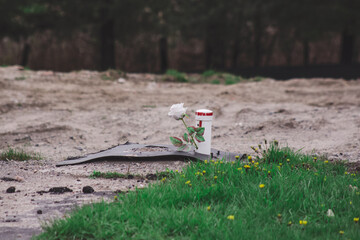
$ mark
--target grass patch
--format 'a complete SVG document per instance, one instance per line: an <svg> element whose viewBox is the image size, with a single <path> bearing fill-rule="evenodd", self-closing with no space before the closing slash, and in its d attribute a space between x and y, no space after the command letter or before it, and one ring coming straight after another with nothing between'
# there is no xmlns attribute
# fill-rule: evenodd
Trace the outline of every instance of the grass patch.
<svg viewBox="0 0 360 240"><path fill-rule="evenodd" d="M174 80L178 82L188 82L188 78L186 74L173 69L170 69L166 71L166 76L172 78L170 79Z"/></svg>
<svg viewBox="0 0 360 240"><path fill-rule="evenodd" d="M235 162L211 161L191 163L182 173L172 172L174 178L170 180L165 178L145 189L130 192L126 195L117 196L118 200L111 203L102 202L84 206L73 212L66 218L53 221L50 225L44 226L44 232L34 239L193 239L244 239L357 239L360 234L360 224L356 221L360 216L360 183L359 174L348 173L343 162L329 163L326 159L296 152L289 148L280 148L275 141L269 146L253 147L254 154L243 160L239 159ZM334 217L327 217L328 208L334 212Z"/></svg>
<svg viewBox="0 0 360 240"><path fill-rule="evenodd" d="M143 175L136 174L134 175L129 173L125 174L120 173L116 172L107 172L93 171L93 173L88 177L91 178L97 178L116 179L120 178L129 179L135 179L133 178L140 179L157 180L168 179L172 177L173 177L174 173L168 172L158 172L154 174L151 173L143 176Z"/></svg>
<svg viewBox="0 0 360 240"><path fill-rule="evenodd" d="M13 160L17 161L36 160L41 160L42 158L42 156L38 153L33 153L25 152L25 151L21 149L17 149L9 148L7 150L3 151L0 155L0 160Z"/></svg>

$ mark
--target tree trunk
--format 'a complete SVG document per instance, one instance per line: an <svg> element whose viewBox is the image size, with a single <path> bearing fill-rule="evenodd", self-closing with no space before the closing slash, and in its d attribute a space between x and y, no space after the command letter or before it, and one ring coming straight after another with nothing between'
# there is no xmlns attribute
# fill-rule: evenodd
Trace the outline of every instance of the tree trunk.
<svg viewBox="0 0 360 240"><path fill-rule="evenodd" d="M254 67L258 67L260 66L261 58L261 43L262 33L261 18L259 13L257 13L255 17L254 26L254 64L253 62Z"/></svg>
<svg viewBox="0 0 360 240"><path fill-rule="evenodd" d="M114 25L114 21L113 19L109 19L102 23L101 27L100 28L100 41L101 63L101 70L114 69L115 69L115 46Z"/></svg>
<svg viewBox="0 0 360 240"><path fill-rule="evenodd" d="M208 39L204 40L206 41L205 46L205 66L206 70L208 70L212 68L212 49Z"/></svg>
<svg viewBox="0 0 360 240"><path fill-rule="evenodd" d="M310 65L309 64L309 42L306 40L304 40L303 43L303 62L304 66Z"/></svg>
<svg viewBox="0 0 360 240"><path fill-rule="evenodd" d="M355 35L346 30L345 29L342 33L341 48L341 58L340 63L346 65L348 65L352 63L354 54L355 36Z"/></svg>
<svg viewBox="0 0 360 240"><path fill-rule="evenodd" d="M167 38L165 37L161 37L159 41L159 47L160 53L159 51L160 57L160 68L162 73L166 72L166 71L168 68L168 51L167 53L168 47Z"/></svg>
<svg viewBox="0 0 360 240"><path fill-rule="evenodd" d="M30 53L31 48L29 43L26 42L24 45L24 46L22 50L21 61L20 65L24 67L26 67L27 66Z"/></svg>

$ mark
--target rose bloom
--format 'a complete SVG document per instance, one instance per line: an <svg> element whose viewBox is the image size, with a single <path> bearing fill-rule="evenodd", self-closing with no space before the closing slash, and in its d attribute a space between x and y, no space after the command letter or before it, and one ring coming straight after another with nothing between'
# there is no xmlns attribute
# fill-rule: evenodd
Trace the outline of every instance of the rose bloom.
<svg viewBox="0 0 360 240"><path fill-rule="evenodd" d="M175 118L173 119L179 120L183 118L186 113L187 108L185 108L183 107L184 103L178 103L180 104L176 104L172 105L168 114L169 116Z"/></svg>

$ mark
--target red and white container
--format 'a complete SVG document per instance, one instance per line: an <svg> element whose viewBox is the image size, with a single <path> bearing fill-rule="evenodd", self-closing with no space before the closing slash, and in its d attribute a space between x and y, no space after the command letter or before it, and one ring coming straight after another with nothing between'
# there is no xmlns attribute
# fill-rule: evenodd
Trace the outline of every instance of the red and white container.
<svg viewBox="0 0 360 240"><path fill-rule="evenodd" d="M201 154L210 155L211 151L211 131L212 127L213 111L206 109L200 109L195 112L196 126L199 127L205 127L204 136L205 141L203 142L197 142L198 147L199 148L195 150L196 152Z"/></svg>

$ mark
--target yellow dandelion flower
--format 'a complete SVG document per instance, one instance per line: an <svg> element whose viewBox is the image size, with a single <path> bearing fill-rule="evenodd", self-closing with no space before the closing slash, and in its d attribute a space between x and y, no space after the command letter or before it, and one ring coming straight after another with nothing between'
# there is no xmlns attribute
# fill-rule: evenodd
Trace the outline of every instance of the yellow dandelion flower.
<svg viewBox="0 0 360 240"><path fill-rule="evenodd" d="M189 180L184 183L187 184L187 185L191 183L191 181Z"/></svg>
<svg viewBox="0 0 360 240"><path fill-rule="evenodd" d="M281 167L279 166L277 166L280 171Z"/></svg>
<svg viewBox="0 0 360 240"><path fill-rule="evenodd" d="M326 160L325 159L324 163L328 163L330 161Z"/></svg>
<svg viewBox="0 0 360 240"><path fill-rule="evenodd" d="M216 176L214 176L215 181L218 177Z"/></svg>
<svg viewBox="0 0 360 240"><path fill-rule="evenodd" d="M252 156L248 156L248 159L249 161L252 160Z"/></svg>
<svg viewBox="0 0 360 240"><path fill-rule="evenodd" d="M288 162L290 162L290 159L285 160Z"/></svg>
<svg viewBox="0 0 360 240"><path fill-rule="evenodd" d="M303 220L300 220L299 223L301 226L303 224Z"/></svg>
<svg viewBox="0 0 360 240"><path fill-rule="evenodd" d="M223 164L223 161L220 161L220 164Z"/></svg>
<svg viewBox="0 0 360 240"><path fill-rule="evenodd" d="M236 160L240 159L240 156L236 155L238 156L235 156L235 159L238 159Z"/></svg>
<svg viewBox="0 0 360 240"><path fill-rule="evenodd" d="M210 161L213 163L216 161L212 160Z"/></svg>
<svg viewBox="0 0 360 240"><path fill-rule="evenodd" d="M207 173L205 172L207 171L203 170L203 174Z"/></svg>
<svg viewBox="0 0 360 240"><path fill-rule="evenodd" d="M303 225L307 225L308 222L305 220L303 220Z"/></svg>
<svg viewBox="0 0 360 240"><path fill-rule="evenodd" d="M175 170L176 173L178 173L178 170Z"/></svg>
<svg viewBox="0 0 360 240"><path fill-rule="evenodd" d="M114 199L115 201L119 199L118 198L117 196L114 196Z"/></svg>
<svg viewBox="0 0 360 240"><path fill-rule="evenodd" d="M240 171L241 170L242 170L241 166L240 168L236 169Z"/></svg>
<svg viewBox="0 0 360 240"><path fill-rule="evenodd" d="M359 217L357 218L353 218L353 221L356 223L360 222L359 221Z"/></svg>
<svg viewBox="0 0 360 240"><path fill-rule="evenodd" d="M163 177L165 178L162 178L161 182L162 180L162 182L166 181L166 177Z"/></svg>
<svg viewBox="0 0 360 240"><path fill-rule="evenodd" d="M207 209L207 211L210 211L211 210L211 206L208 206Z"/></svg>
<svg viewBox="0 0 360 240"><path fill-rule="evenodd" d="M345 231L341 230L340 229L339 234L343 235L345 233L343 232Z"/></svg>
<svg viewBox="0 0 360 240"><path fill-rule="evenodd" d="M265 184L261 184L260 183L259 188L264 188L265 186Z"/></svg>
<svg viewBox="0 0 360 240"><path fill-rule="evenodd" d="M234 215L229 215L227 218L227 219L232 220L234 220Z"/></svg>
<svg viewBox="0 0 360 240"><path fill-rule="evenodd" d="M279 162L279 166L282 166L284 164L280 163Z"/></svg>
<svg viewBox="0 0 360 240"><path fill-rule="evenodd" d="M259 149L257 148L255 148L256 153Z"/></svg>
<svg viewBox="0 0 360 240"><path fill-rule="evenodd" d="M352 201L348 202L351 204L349 205L352 205Z"/></svg>
<svg viewBox="0 0 360 240"><path fill-rule="evenodd" d="M282 216L280 213L278 214L277 215L278 218L282 218Z"/></svg>
<svg viewBox="0 0 360 240"><path fill-rule="evenodd" d="M244 165L245 170L246 169L250 168L250 166L248 165Z"/></svg>
<svg viewBox="0 0 360 240"><path fill-rule="evenodd" d="M192 187L192 184L187 185L190 187Z"/></svg>
<svg viewBox="0 0 360 240"><path fill-rule="evenodd" d="M235 164L235 162L233 161L231 161L231 164Z"/></svg>
<svg viewBox="0 0 360 240"><path fill-rule="evenodd" d="M316 161L317 159L317 157L312 158Z"/></svg>
<svg viewBox="0 0 360 240"><path fill-rule="evenodd" d="M356 195L360 195L360 192L356 192Z"/></svg>
<svg viewBox="0 0 360 240"><path fill-rule="evenodd" d="M345 175L348 175L350 173L346 172L345 171Z"/></svg>
<svg viewBox="0 0 360 240"><path fill-rule="evenodd" d="M203 162L206 164L209 162L206 160Z"/></svg>
<svg viewBox="0 0 360 240"><path fill-rule="evenodd" d="M272 173L270 172L272 171L268 171L268 174Z"/></svg>
<svg viewBox="0 0 360 240"><path fill-rule="evenodd" d="M291 226L292 225L292 221L289 221L288 224L288 226Z"/></svg>

